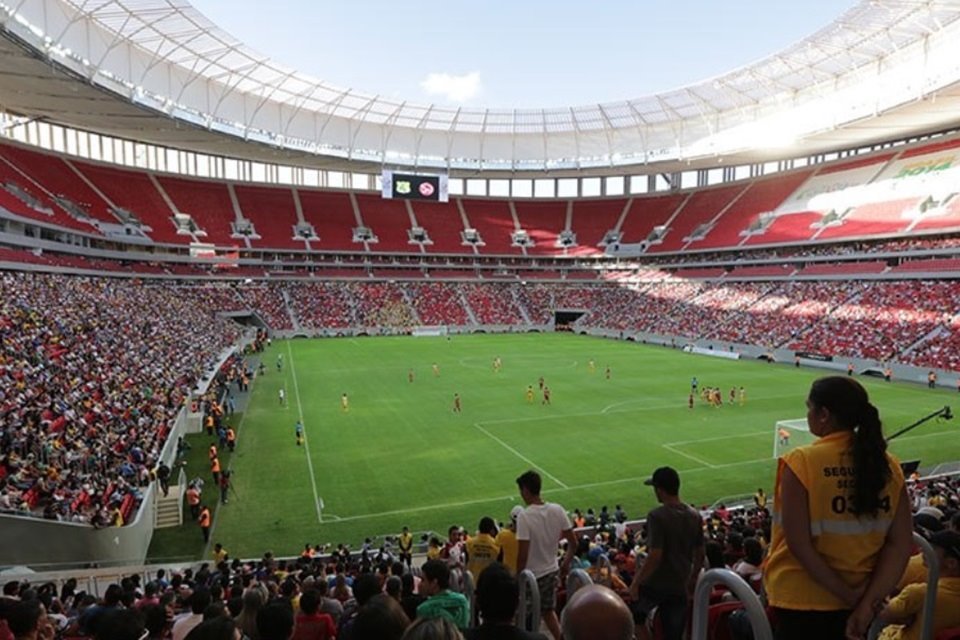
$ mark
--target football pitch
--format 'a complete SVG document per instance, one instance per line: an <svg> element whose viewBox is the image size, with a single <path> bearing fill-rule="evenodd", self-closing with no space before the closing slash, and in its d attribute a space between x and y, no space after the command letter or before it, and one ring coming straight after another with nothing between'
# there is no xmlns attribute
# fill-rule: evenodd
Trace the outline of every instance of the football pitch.
<svg viewBox="0 0 960 640"><path fill-rule="evenodd" d="M277 341L262 355L268 371L254 381L248 409L235 417L239 446L229 463L236 491L227 504L216 509L211 542L221 542L233 557L257 557L268 549L279 555L297 555L305 543L350 543L355 549L365 537L398 533L405 524L415 532L444 531L453 523L474 530L483 515L502 522L518 499L514 478L531 467L542 473L545 499L561 503L567 509L622 505L631 518L643 516L655 503L652 491L641 483L657 466L671 465L681 472L683 499L700 505L774 486L773 425L779 420L805 417L804 400L811 381L826 371L751 361L731 361L652 346L567 334L511 334L416 338L400 337ZM879 409L888 434L953 401L956 393L860 377ZM902 460L921 458L924 465L960 459L954 425L930 422L894 442L891 449ZM200 554L200 533L188 519L179 532L157 532L152 558ZM698 399L692 410L687 405L692 375L703 385L721 387L725 404L717 409ZM193 435L189 474L209 479L204 456L209 437ZM746 388L746 403L728 403L732 386ZM552 392L550 405L544 405L537 380L542 376ZM295 422L302 419L307 439L303 447L296 444ZM462 397L462 413L454 412L454 393ZM205 499L212 503L215 491L208 481ZM282 407L277 396L283 387L288 402ZM349 411L340 406L343 392L349 397ZM534 401L527 401L527 385L533 385ZM278 355L283 355L282 371L275 369ZM499 356L503 368L495 372L493 362Z"/></svg>

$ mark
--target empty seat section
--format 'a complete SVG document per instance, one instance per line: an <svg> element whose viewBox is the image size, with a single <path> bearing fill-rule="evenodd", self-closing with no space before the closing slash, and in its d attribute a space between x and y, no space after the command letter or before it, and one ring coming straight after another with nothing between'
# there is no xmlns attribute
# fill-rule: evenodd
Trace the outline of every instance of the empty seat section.
<svg viewBox="0 0 960 640"><path fill-rule="evenodd" d="M353 229L357 224L350 198L346 193L340 193L299 190L299 192L304 219L312 225L321 240L310 242L312 248L322 250L345 249L353 251L362 250L363 244L353 243Z"/></svg>
<svg viewBox="0 0 960 640"><path fill-rule="evenodd" d="M796 274L806 276L819 275L867 274L879 274L886 270L888 264L884 261L871 261L869 262L833 263L819 264L809 264Z"/></svg>
<svg viewBox="0 0 960 640"><path fill-rule="evenodd" d="M728 273L728 277L734 278L739 277L786 277L792 275L796 270L795 265L753 265L737 267Z"/></svg>
<svg viewBox="0 0 960 640"><path fill-rule="evenodd" d="M744 245L759 245L802 242L810 239L818 229L812 226L822 220L823 214L816 212L801 212L777 216L770 224L762 234L753 235L748 238Z"/></svg>
<svg viewBox="0 0 960 640"><path fill-rule="evenodd" d="M522 253L521 249L512 245L511 234L516 230L508 204L504 201L470 200L464 199L462 202L470 225L479 232L482 240L486 244L479 248L482 254L517 254Z"/></svg>
<svg viewBox="0 0 960 640"><path fill-rule="evenodd" d="M925 216L912 227L911 231L940 230L955 230L960 229L960 185L958 185L958 192L948 199L939 210L935 212L931 212L929 216Z"/></svg>
<svg viewBox="0 0 960 640"><path fill-rule="evenodd" d="M92 217L103 222L114 223L118 222L110 211L109 206L63 159L53 155L43 154L10 146L2 148L2 154L53 195L63 197L82 208Z"/></svg>
<svg viewBox="0 0 960 640"><path fill-rule="evenodd" d="M33 182L31 178L21 173L4 158L0 157L0 185L10 184L37 200L40 205L49 209L49 213L36 210L12 192L0 186L0 206L15 215L72 229L93 233L97 233L96 229L88 224L74 219L56 205L43 189Z"/></svg>
<svg viewBox="0 0 960 640"><path fill-rule="evenodd" d="M533 247L527 249L528 254L554 255L563 253L563 249L556 246L560 232L565 230L567 201L539 202L518 202L513 203L521 227L535 243Z"/></svg>
<svg viewBox="0 0 960 640"><path fill-rule="evenodd" d="M654 228L665 224L683 202L686 196L681 194L673 194L671 195L635 198L621 228L622 236L622 243L629 244L637 243L647 240Z"/></svg>
<svg viewBox="0 0 960 640"><path fill-rule="evenodd" d="M960 258L942 258L939 259L912 260L901 264L891 269L892 272L900 273L907 272L926 272L933 273L952 272L954 273L960 271Z"/></svg>
<svg viewBox="0 0 960 640"><path fill-rule="evenodd" d="M411 203L417 223L425 229L433 244L425 245L426 252L437 253L472 253L471 247L463 245L461 233L464 227L459 210L455 202L442 203L418 201Z"/></svg>
<svg viewBox="0 0 960 640"><path fill-rule="evenodd" d="M207 233L206 237L200 237L203 241L221 246L233 246L243 241L231 237L232 231L231 224L236 218L226 184L161 176L157 176L157 180L173 203L179 213L190 215L199 228Z"/></svg>
<svg viewBox="0 0 960 640"><path fill-rule="evenodd" d="M738 246L744 239L743 232L759 220L761 214L773 211L810 176L812 172L803 172L794 174L755 181L719 219L717 223L703 240L694 243L689 247L693 249L729 247Z"/></svg>
<svg viewBox="0 0 960 640"><path fill-rule="evenodd" d="M362 219L365 225L371 229L379 241L369 246L372 251L408 252L420 252L419 245L410 244L408 230L412 227L405 201L384 199L380 196L358 195L356 197Z"/></svg>
<svg viewBox="0 0 960 640"><path fill-rule="evenodd" d="M866 204L857 207L844 216L841 224L834 226L829 226L820 233L817 239L839 239L900 232L904 231L910 223L906 213L921 203L919 197Z"/></svg>
<svg viewBox="0 0 960 640"><path fill-rule="evenodd" d="M701 225L710 221L745 188L741 185L737 185L694 192L675 218L670 224L667 232L661 243L652 245L647 252L664 252L681 250L688 242L687 237Z"/></svg>
<svg viewBox="0 0 960 640"><path fill-rule="evenodd" d="M178 236L173 221L173 213L146 173L131 171L123 171L101 166L79 163L75 163L76 167L102 192L117 206L134 214L144 224L152 228L148 234L154 241L172 243L190 243L190 236Z"/></svg>
<svg viewBox="0 0 960 640"><path fill-rule="evenodd" d="M675 272L674 276L681 278L706 279L719 278L726 274L725 268L721 267L708 267L706 268L697 268L681 269Z"/></svg>
<svg viewBox="0 0 960 640"><path fill-rule="evenodd" d="M289 188L276 188L234 185L234 191L243 217L252 221L260 239L251 241L254 247L305 249L305 243L301 240L295 239L294 228L298 221L293 193Z"/></svg>
<svg viewBox="0 0 960 640"><path fill-rule="evenodd" d="M840 225L826 227L816 239L845 238L904 231L912 222L910 215L917 207L922 199L913 190L922 189L924 173L915 174L913 168L924 165L924 160L918 157L891 159L878 173L872 165L866 168L874 173L871 179L859 181L866 187L857 192L853 183L848 189L852 196L833 209L843 215ZM830 172L835 176L848 175L852 172L842 173Z"/></svg>
<svg viewBox="0 0 960 640"><path fill-rule="evenodd" d="M608 231L614 229L627 202L624 198L614 200L574 201L571 226L576 235L578 246L570 249L569 253L577 255L593 255L602 253L602 249L598 246Z"/></svg>
<svg viewBox="0 0 960 640"><path fill-rule="evenodd" d="M774 211L775 217L763 232L750 236L744 245L761 245L781 243L801 242L811 240L820 230L819 224L830 212L841 213L848 207L849 193L854 193L872 180L895 154L889 153L882 155L858 159L835 166L822 169L798 185L793 191Z"/></svg>

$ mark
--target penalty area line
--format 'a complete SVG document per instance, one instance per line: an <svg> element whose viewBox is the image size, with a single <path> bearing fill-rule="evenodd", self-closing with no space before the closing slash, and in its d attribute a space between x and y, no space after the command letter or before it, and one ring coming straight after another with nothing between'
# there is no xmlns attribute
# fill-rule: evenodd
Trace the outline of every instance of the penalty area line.
<svg viewBox="0 0 960 640"><path fill-rule="evenodd" d="M541 472L563 488L568 489L568 485L536 463L525 456L501 439L494 435L484 428L478 423L474 421L473 426L487 436L499 444L517 457Z"/></svg>
<svg viewBox="0 0 960 640"><path fill-rule="evenodd" d="M704 465L709 468L714 468L716 466L702 459L692 455L684 452L668 444L663 444L662 447L672 452Z"/></svg>

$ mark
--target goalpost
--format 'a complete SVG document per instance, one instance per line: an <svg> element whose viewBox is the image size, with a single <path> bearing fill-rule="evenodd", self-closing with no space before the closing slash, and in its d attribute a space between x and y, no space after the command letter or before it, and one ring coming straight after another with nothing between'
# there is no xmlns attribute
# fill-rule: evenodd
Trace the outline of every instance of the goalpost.
<svg viewBox="0 0 960 640"><path fill-rule="evenodd" d="M775 460L794 448L812 443L817 438L809 430L806 418L776 421L774 432L774 438L773 455Z"/></svg>

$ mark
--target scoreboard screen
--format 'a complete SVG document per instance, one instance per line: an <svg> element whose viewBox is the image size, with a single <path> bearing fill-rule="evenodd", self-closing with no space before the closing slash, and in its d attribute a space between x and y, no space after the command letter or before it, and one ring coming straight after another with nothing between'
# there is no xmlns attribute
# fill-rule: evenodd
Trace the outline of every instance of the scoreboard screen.
<svg viewBox="0 0 960 640"><path fill-rule="evenodd" d="M439 175L419 175L399 173L385 170L382 175L382 197L389 199L403 199L448 202L448 189L447 176L443 174Z"/></svg>

